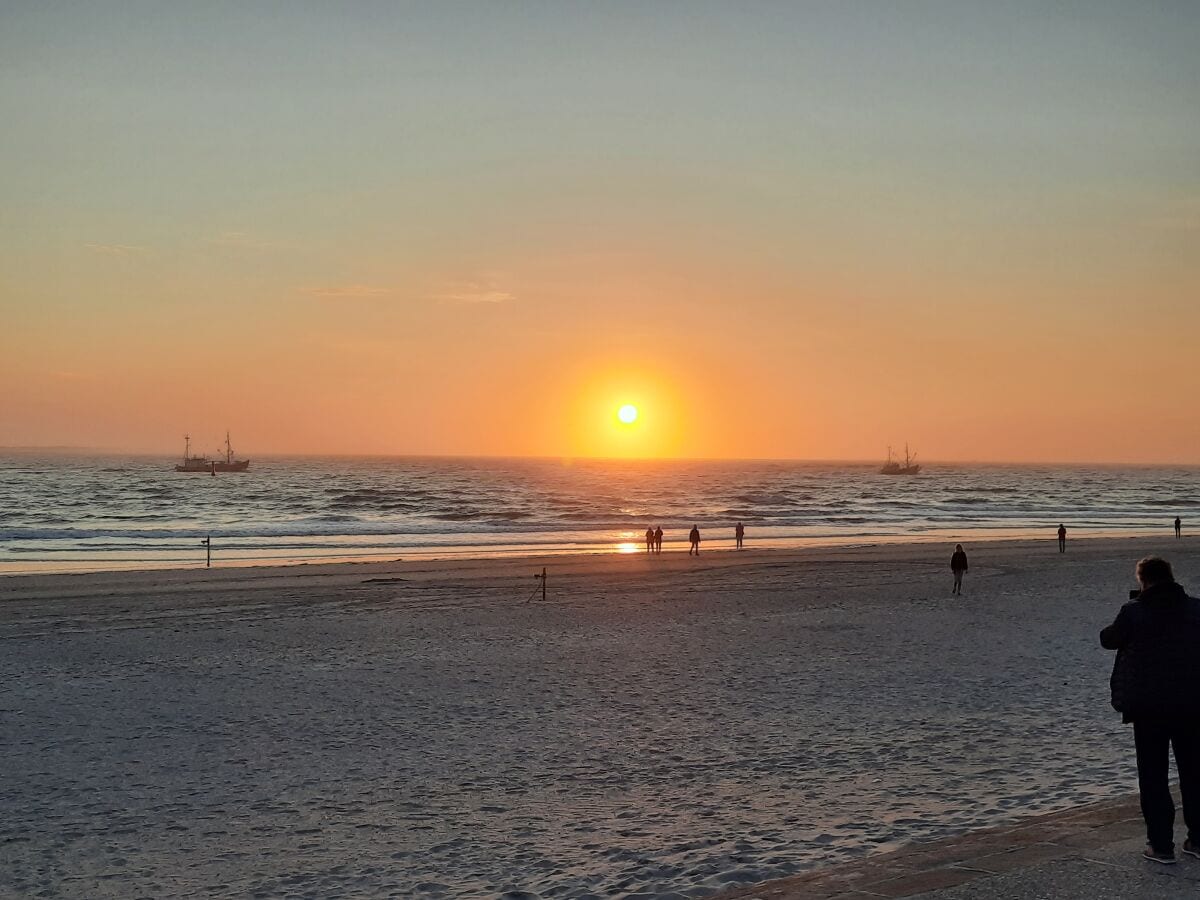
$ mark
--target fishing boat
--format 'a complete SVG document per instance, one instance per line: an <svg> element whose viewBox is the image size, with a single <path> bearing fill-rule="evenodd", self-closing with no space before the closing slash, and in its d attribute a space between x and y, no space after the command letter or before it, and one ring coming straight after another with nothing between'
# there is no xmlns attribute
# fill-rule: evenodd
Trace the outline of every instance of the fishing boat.
<svg viewBox="0 0 1200 900"><path fill-rule="evenodd" d="M225 452L224 459L217 458L213 459L206 456L192 456L190 450L190 435L185 435L185 453L182 463L175 466L175 472L207 474L215 474L219 472L244 472L248 470L249 460L235 460L231 445L229 432L227 431L225 443Z"/></svg>
<svg viewBox="0 0 1200 900"><path fill-rule="evenodd" d="M893 457L892 449L889 445L887 460L880 470L880 474L891 475L914 475L920 472L921 466L915 462L915 456L910 455L907 443L905 449L905 457L903 465Z"/></svg>

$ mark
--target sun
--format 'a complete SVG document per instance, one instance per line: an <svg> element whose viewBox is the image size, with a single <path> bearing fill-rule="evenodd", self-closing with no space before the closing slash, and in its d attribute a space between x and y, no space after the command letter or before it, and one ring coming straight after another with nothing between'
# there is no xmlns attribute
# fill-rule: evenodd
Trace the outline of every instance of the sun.
<svg viewBox="0 0 1200 900"><path fill-rule="evenodd" d="M625 424L633 424L638 418L639 413L637 407L631 404L627 404L620 407L617 413L618 419Z"/></svg>

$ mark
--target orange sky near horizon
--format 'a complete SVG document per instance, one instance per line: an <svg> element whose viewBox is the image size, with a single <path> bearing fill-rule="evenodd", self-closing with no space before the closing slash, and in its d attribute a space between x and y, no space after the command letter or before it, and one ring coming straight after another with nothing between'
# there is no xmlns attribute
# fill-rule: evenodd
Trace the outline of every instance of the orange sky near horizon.
<svg viewBox="0 0 1200 900"><path fill-rule="evenodd" d="M307 10L282 22L255 10L170 12L131 31L121 15L28 8L0 19L0 192L0 446L63 445L180 454L185 431L209 452L230 428L238 452L749 458L876 459L907 441L927 460L1200 463L1200 365L1200 119L1199 13L1107 9L1084 25L1066 12L977 9L970 15L919 4L910 9L723 9L568 8L556 21L532 21L496 7L378 12L372 21ZM623 402L639 406L639 423L623 428L614 416Z"/></svg>

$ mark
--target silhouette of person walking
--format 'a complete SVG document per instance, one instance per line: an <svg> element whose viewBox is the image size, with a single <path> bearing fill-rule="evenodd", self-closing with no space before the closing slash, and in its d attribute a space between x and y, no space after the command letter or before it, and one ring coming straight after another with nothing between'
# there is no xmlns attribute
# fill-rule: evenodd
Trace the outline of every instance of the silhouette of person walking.
<svg viewBox="0 0 1200 900"><path fill-rule="evenodd" d="M735 527L736 548L739 550L743 549L743 544L745 529L743 523L738 522Z"/></svg>
<svg viewBox="0 0 1200 900"><path fill-rule="evenodd" d="M1059 551L1061 553L1065 553L1066 538L1067 532L1065 525L1061 524L1060 525L1057 532Z"/></svg>
<svg viewBox="0 0 1200 900"><path fill-rule="evenodd" d="M654 533L655 552L660 555L662 551L663 535L663 531L661 526L656 526Z"/></svg>
<svg viewBox="0 0 1200 900"><path fill-rule="evenodd" d="M963 575L968 571L968 560L961 544L956 544L956 548L951 558L950 565L954 578L952 593L961 595L962 591L961 588Z"/></svg>
<svg viewBox="0 0 1200 900"><path fill-rule="evenodd" d="M1174 521L1174 528L1176 540L1181 538L1181 518L1177 516Z"/></svg>
<svg viewBox="0 0 1200 900"><path fill-rule="evenodd" d="M697 526L695 524L689 534L690 547L689 550L689 555L695 554L697 556L699 555L700 533Z"/></svg>
<svg viewBox="0 0 1200 900"><path fill-rule="evenodd" d="M652 552L654 548L655 533L653 527L648 527L648 528L645 534L646 546L646 551L648 554Z"/></svg>

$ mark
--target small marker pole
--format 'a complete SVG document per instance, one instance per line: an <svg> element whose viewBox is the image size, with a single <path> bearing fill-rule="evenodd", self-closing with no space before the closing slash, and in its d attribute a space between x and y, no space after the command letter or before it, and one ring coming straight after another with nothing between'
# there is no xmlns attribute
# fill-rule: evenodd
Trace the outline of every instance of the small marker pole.
<svg viewBox="0 0 1200 900"><path fill-rule="evenodd" d="M535 579L541 579L541 587L542 601L546 602L546 584L547 574L546 569L544 566L542 572L534 575Z"/></svg>
<svg viewBox="0 0 1200 900"><path fill-rule="evenodd" d="M206 548L206 568L211 568L211 533L201 542Z"/></svg>

